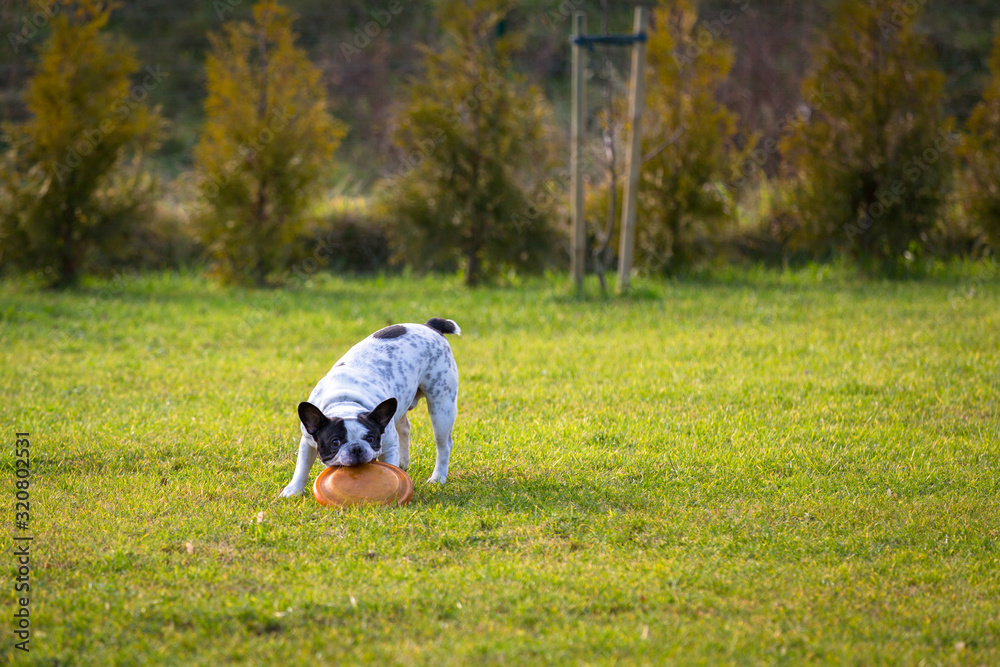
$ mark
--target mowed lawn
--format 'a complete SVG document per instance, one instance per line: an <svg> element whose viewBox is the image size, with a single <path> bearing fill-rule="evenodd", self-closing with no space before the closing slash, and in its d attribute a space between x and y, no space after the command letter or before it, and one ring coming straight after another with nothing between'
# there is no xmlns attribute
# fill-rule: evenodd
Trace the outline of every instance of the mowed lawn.
<svg viewBox="0 0 1000 667"><path fill-rule="evenodd" d="M32 536L30 564L30 654L14 650L16 558L5 540L1 655L10 664L416 664L1000 664L1000 283L994 270L958 268L942 278L908 282L868 281L828 268L673 282L641 281L631 299L572 298L564 277L467 291L453 278L317 279L274 292L224 288L192 276L139 276L56 294L0 283L0 365L4 535ZM295 407L348 346L389 322L422 322L432 316L455 318L465 334L450 339L461 373L460 410L449 481L443 488L424 483L433 466L433 443L424 405L412 413L414 498L407 507L331 510L309 498L278 499L293 470L298 428ZM30 525L15 525L15 433L30 432Z"/></svg>

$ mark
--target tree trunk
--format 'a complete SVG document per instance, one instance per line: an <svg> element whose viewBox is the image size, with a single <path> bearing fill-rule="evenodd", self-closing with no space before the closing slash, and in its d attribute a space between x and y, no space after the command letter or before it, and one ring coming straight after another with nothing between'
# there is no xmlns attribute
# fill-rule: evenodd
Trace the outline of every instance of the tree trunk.
<svg viewBox="0 0 1000 667"><path fill-rule="evenodd" d="M263 176L258 187L256 206L254 217L255 228L253 233L254 255L254 278L257 287L265 287L267 279L267 268L266 254L269 250L266 246L266 236L265 230L266 222L266 205L267 197L266 193L267 181L266 176Z"/></svg>
<svg viewBox="0 0 1000 667"><path fill-rule="evenodd" d="M481 252L480 243L474 238L469 246L467 254L467 263L465 281L466 287L475 287L480 283L481 277L481 260L480 256Z"/></svg>
<svg viewBox="0 0 1000 667"><path fill-rule="evenodd" d="M78 284L79 278L78 268L71 252L63 251L60 258L60 263L57 280L52 286L58 289L63 289L72 287Z"/></svg>
<svg viewBox="0 0 1000 667"><path fill-rule="evenodd" d="M254 254L254 279L257 287L265 287L267 279L268 263L266 259L267 248L266 243L267 234L266 229L268 224L266 207L267 201L266 189L268 185L267 174L264 170L259 156L256 156L259 179L254 216L255 228L253 232ZM259 127L263 127L266 121L268 106L268 70L269 66L266 29L262 29L258 32L260 92L258 100L257 117Z"/></svg>
<svg viewBox="0 0 1000 667"><path fill-rule="evenodd" d="M875 173L865 171L861 179L861 201L853 210L856 222L859 218L863 221L870 221L870 226L864 229L863 233L854 238L858 246L858 256L864 258L873 258L873 253L876 249L875 239L880 231L874 228L880 224L880 220L871 216L873 206L877 201L877 192L878 184Z"/></svg>
<svg viewBox="0 0 1000 667"><path fill-rule="evenodd" d="M79 281L79 264L76 249L73 238L73 223L70 212L70 218L63 221L59 239L58 264L57 270L58 274L53 284L53 288L62 289L75 286Z"/></svg>

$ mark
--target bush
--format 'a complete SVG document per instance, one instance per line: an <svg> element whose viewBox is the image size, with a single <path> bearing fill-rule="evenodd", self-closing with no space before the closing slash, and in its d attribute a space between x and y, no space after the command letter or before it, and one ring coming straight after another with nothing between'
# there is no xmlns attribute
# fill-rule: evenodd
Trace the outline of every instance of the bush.
<svg viewBox="0 0 1000 667"><path fill-rule="evenodd" d="M546 265L555 243L551 209L552 197L544 188L552 168L553 151L547 136L548 108L541 93L512 71L510 53L518 41L515 32L498 33L503 11L493 9L496 3L479 0L469 3L451 0L437 5L437 14L445 34L445 44L439 50L424 47L424 75L405 86L405 106L397 115L394 142L402 158L403 173L385 180L380 187L385 214L402 228L397 250L403 260L419 268L451 269L462 266L469 286L512 269L531 270Z"/></svg>
<svg viewBox="0 0 1000 667"><path fill-rule="evenodd" d="M291 14L274 0L264 0L253 7L254 23L240 22L226 24L222 35L211 35L212 51L207 61L208 95L205 102L206 122L195 153L203 197L209 208L198 219L202 239L216 263L215 270L224 280L265 284L273 273L287 267L291 254L291 245L299 233L307 204L318 191L320 177L330 166L332 154L344 133L344 127L328 113L321 73L294 44Z"/></svg>
<svg viewBox="0 0 1000 667"><path fill-rule="evenodd" d="M894 0L843 0L835 12L833 22L815 51L816 69L803 83L803 95L809 107L797 118L782 145L788 175L797 184L793 210L803 227L798 240L818 257L842 252L862 265L889 272L898 270L925 248L950 186L955 140L951 134L952 122L943 112L943 75L931 67L931 49L913 30L919 4L906 5L908 13Z"/></svg>
<svg viewBox="0 0 1000 667"><path fill-rule="evenodd" d="M744 190L737 206L737 225L724 236L723 247L728 258L735 262L748 262L753 264L784 267L805 262L809 258L801 251L792 250L792 240L800 227L790 212L790 193L786 183L778 179L772 180L760 173L753 187ZM747 173L754 169L748 166Z"/></svg>
<svg viewBox="0 0 1000 667"><path fill-rule="evenodd" d="M120 272L128 269L143 270L161 270L200 269L204 261L205 249L198 241L187 219L161 197L137 223L120 252L104 261L101 266L106 270L110 268Z"/></svg>
<svg viewBox="0 0 1000 667"><path fill-rule="evenodd" d="M965 185L968 189L968 209L976 227L981 228L994 249L1000 249L1000 32L995 38L989 66L991 76L980 103L974 108L967 122L967 131L961 154L966 160Z"/></svg>
<svg viewBox="0 0 1000 667"><path fill-rule="evenodd" d="M5 128L10 146L0 173L0 236L2 261L22 269L39 271L48 285L73 286L95 257L115 256L127 241L137 220L148 207L154 185L133 157L155 147L161 133L161 118L143 102L151 89L169 74L147 67L133 86L132 78L139 68L131 46L105 34L112 7L96 0L82 0L73 8L53 17L50 34L43 45L37 70L26 91L27 108L31 117L26 123Z"/></svg>
<svg viewBox="0 0 1000 667"><path fill-rule="evenodd" d="M732 49L722 37L703 38L708 29L697 25L696 7L686 0L653 11L654 30L649 35L646 112L643 118L643 154L645 158L640 174L636 238L636 262L651 269L672 270L687 266L711 253L733 217L733 192L723 184L735 181L738 168L747 153L737 147L737 116L717 100L718 90L725 81L733 62Z"/></svg>
<svg viewBox="0 0 1000 667"><path fill-rule="evenodd" d="M371 218L355 213L335 213L325 218L307 223L296 245L296 254L293 272L301 276L307 276L320 269L327 269L336 273L369 274L389 269L392 252L391 239L391 224L379 218Z"/></svg>

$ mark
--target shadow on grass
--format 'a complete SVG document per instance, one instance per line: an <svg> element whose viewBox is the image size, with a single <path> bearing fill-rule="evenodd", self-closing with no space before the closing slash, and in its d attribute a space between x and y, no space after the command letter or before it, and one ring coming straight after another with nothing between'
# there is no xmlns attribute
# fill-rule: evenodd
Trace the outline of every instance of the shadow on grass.
<svg viewBox="0 0 1000 667"><path fill-rule="evenodd" d="M611 482L588 478L584 476L567 477L556 471L547 471L531 474L515 471L500 474L474 471L452 478L445 487L435 488L419 484L410 505L446 505L467 510L474 514L489 514L494 512L545 513L573 510L594 513L644 511L649 509L648 495L654 489L642 482L623 480Z"/></svg>

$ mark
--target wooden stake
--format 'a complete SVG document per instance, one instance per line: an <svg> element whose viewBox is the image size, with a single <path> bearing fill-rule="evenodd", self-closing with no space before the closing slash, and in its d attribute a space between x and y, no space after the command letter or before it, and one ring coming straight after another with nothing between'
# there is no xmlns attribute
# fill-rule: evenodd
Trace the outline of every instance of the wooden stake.
<svg viewBox="0 0 1000 667"><path fill-rule="evenodd" d="M621 228L619 262L619 290L623 293L628 291L633 260L639 174L642 159L641 140L641 119L644 103L645 63L646 45L645 41L638 41L633 44L630 87L629 114L631 125L631 138L626 150L627 178L625 185ZM634 21L634 34L644 33L647 22L647 9L641 6L635 8Z"/></svg>
<svg viewBox="0 0 1000 667"><path fill-rule="evenodd" d="M585 270L586 248L586 223L584 213L584 196L581 164L583 157L583 143L586 121L586 115L584 91L584 74L586 66L586 54L583 47L574 43L572 47L572 91L571 114L571 188L572 192L571 209L573 232L572 255L572 273L577 292L582 293ZM573 19L573 38L585 35L585 13L576 12Z"/></svg>

